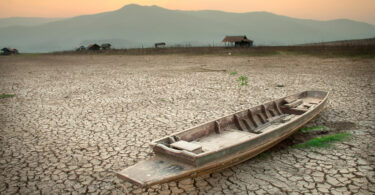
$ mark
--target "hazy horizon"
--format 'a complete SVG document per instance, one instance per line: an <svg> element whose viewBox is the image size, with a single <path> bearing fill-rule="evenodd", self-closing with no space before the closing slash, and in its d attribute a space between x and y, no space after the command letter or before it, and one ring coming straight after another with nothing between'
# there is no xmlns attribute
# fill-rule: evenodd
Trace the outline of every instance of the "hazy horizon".
<svg viewBox="0 0 375 195"><path fill-rule="evenodd" d="M374 37L375 33L375 25L348 20L322 21L298 19L264 12L256 12L241 14L237 13L213 11L179 11L166 9L159 7L129 5L115 11L92 15L88 15L54 21L43 20L19 19L21 20L0 19L0 45L13 47L25 52L46 52L68 50L74 49L81 45L87 45L91 43L111 43L114 48L129 48L152 47L155 42L167 42L168 46L179 45L201 46L222 45L222 40L225 35L246 35L251 39L255 41L254 45L291 45L342 40L359 39Z"/></svg>
<svg viewBox="0 0 375 195"><path fill-rule="evenodd" d="M295 18L319 20L323 21L339 19L348 19L367 23L371 24L375 24L375 12L372 11L375 6L375 1L371 0L362 0L360 3L348 0L306 0L302 2L295 0L282 1L278 0L265 0L260 2L252 0L240 0L233 3L228 0L217 1L213 0L201 0L164 0L157 2L150 0L129 0L125 2L122 0L109 0L105 1L95 0L82 0L78 1L68 0L51 0L47 1L39 0L28 1L20 0L14 0L7 2L0 2L0 18L26 17L49 18L69 18L82 15L88 15L117 10L124 6L131 4L136 4L146 6L155 5L166 9L195 11L202 10L213 10L237 13L252 12L270 12L276 14Z"/></svg>

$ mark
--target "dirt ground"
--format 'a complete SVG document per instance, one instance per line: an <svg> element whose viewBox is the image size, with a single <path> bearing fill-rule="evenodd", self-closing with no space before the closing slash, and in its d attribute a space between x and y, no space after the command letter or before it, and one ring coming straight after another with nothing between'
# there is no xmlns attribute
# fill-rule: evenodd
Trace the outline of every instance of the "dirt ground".
<svg viewBox="0 0 375 195"><path fill-rule="evenodd" d="M11 98L0 99L0 194L134 194L324 194L375 194L375 189L375 59L325 58L283 55L264 57L163 55L155 56L93 55L23 55L0 57L0 94L16 94ZM148 143L155 139L231 113L298 92L313 89L330 91L329 104L323 112L306 126L327 126L331 131L352 133L351 138L324 149L297 149L292 146L301 135L296 134L266 153L226 170L195 178L159 185L146 189L139 188L117 178L114 173L152 155ZM247 76L249 85L238 90L238 78L241 74ZM238 71L238 75L229 75L234 70Z"/></svg>

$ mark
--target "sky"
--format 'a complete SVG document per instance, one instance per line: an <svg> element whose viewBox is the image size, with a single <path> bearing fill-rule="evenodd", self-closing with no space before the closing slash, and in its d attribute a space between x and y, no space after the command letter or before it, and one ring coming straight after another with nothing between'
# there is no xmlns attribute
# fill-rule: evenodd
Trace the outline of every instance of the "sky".
<svg viewBox="0 0 375 195"><path fill-rule="evenodd" d="M15 17L70 17L116 10L128 4L151 5L155 5L169 9L188 10L219 10L231 12L241 12L266 11L281 15L293 17L320 20L328 20L344 18L375 24L375 0L0 0L0 18Z"/></svg>

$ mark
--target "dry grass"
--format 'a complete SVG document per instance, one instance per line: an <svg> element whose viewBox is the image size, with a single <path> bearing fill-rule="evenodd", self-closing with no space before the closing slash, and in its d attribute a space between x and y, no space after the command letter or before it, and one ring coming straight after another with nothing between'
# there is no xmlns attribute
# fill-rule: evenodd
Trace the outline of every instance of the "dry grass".
<svg viewBox="0 0 375 195"><path fill-rule="evenodd" d="M158 48L121 49L116 49L101 51L72 51L56 52L53 54L107 54L114 55L118 54L123 55L158 55L173 54L196 55L216 55L223 56L227 55L242 56L261 56L284 55L308 55L322 57L350 57L371 58L375 58L375 45L349 45L315 45L293 46L259 46L247 48L221 47L180 47Z"/></svg>

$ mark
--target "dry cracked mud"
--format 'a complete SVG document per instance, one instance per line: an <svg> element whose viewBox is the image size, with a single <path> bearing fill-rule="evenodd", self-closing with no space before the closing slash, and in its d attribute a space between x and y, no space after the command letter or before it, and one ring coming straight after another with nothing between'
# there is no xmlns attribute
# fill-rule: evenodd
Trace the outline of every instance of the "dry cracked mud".
<svg viewBox="0 0 375 195"><path fill-rule="evenodd" d="M266 57L204 56L165 55L159 56L81 55L25 55L21 56L0 57L0 93L15 94L12 98L0 99L0 194L202 194L375 194L375 111L375 59L325 58L283 55ZM144 188L139 188L116 177L116 172L141 160L149 158L152 154L148 144L152 140L237 111L280 97L311 89L330 91L329 106L307 126L325 126L335 131L352 133L351 138L324 149L298 149L291 147L274 147L271 151L228 169L196 178ZM241 88L239 93L237 79L239 75L247 75L249 86ZM294 145L292 136L280 145ZM238 75L229 75L232 70L237 70Z"/></svg>

